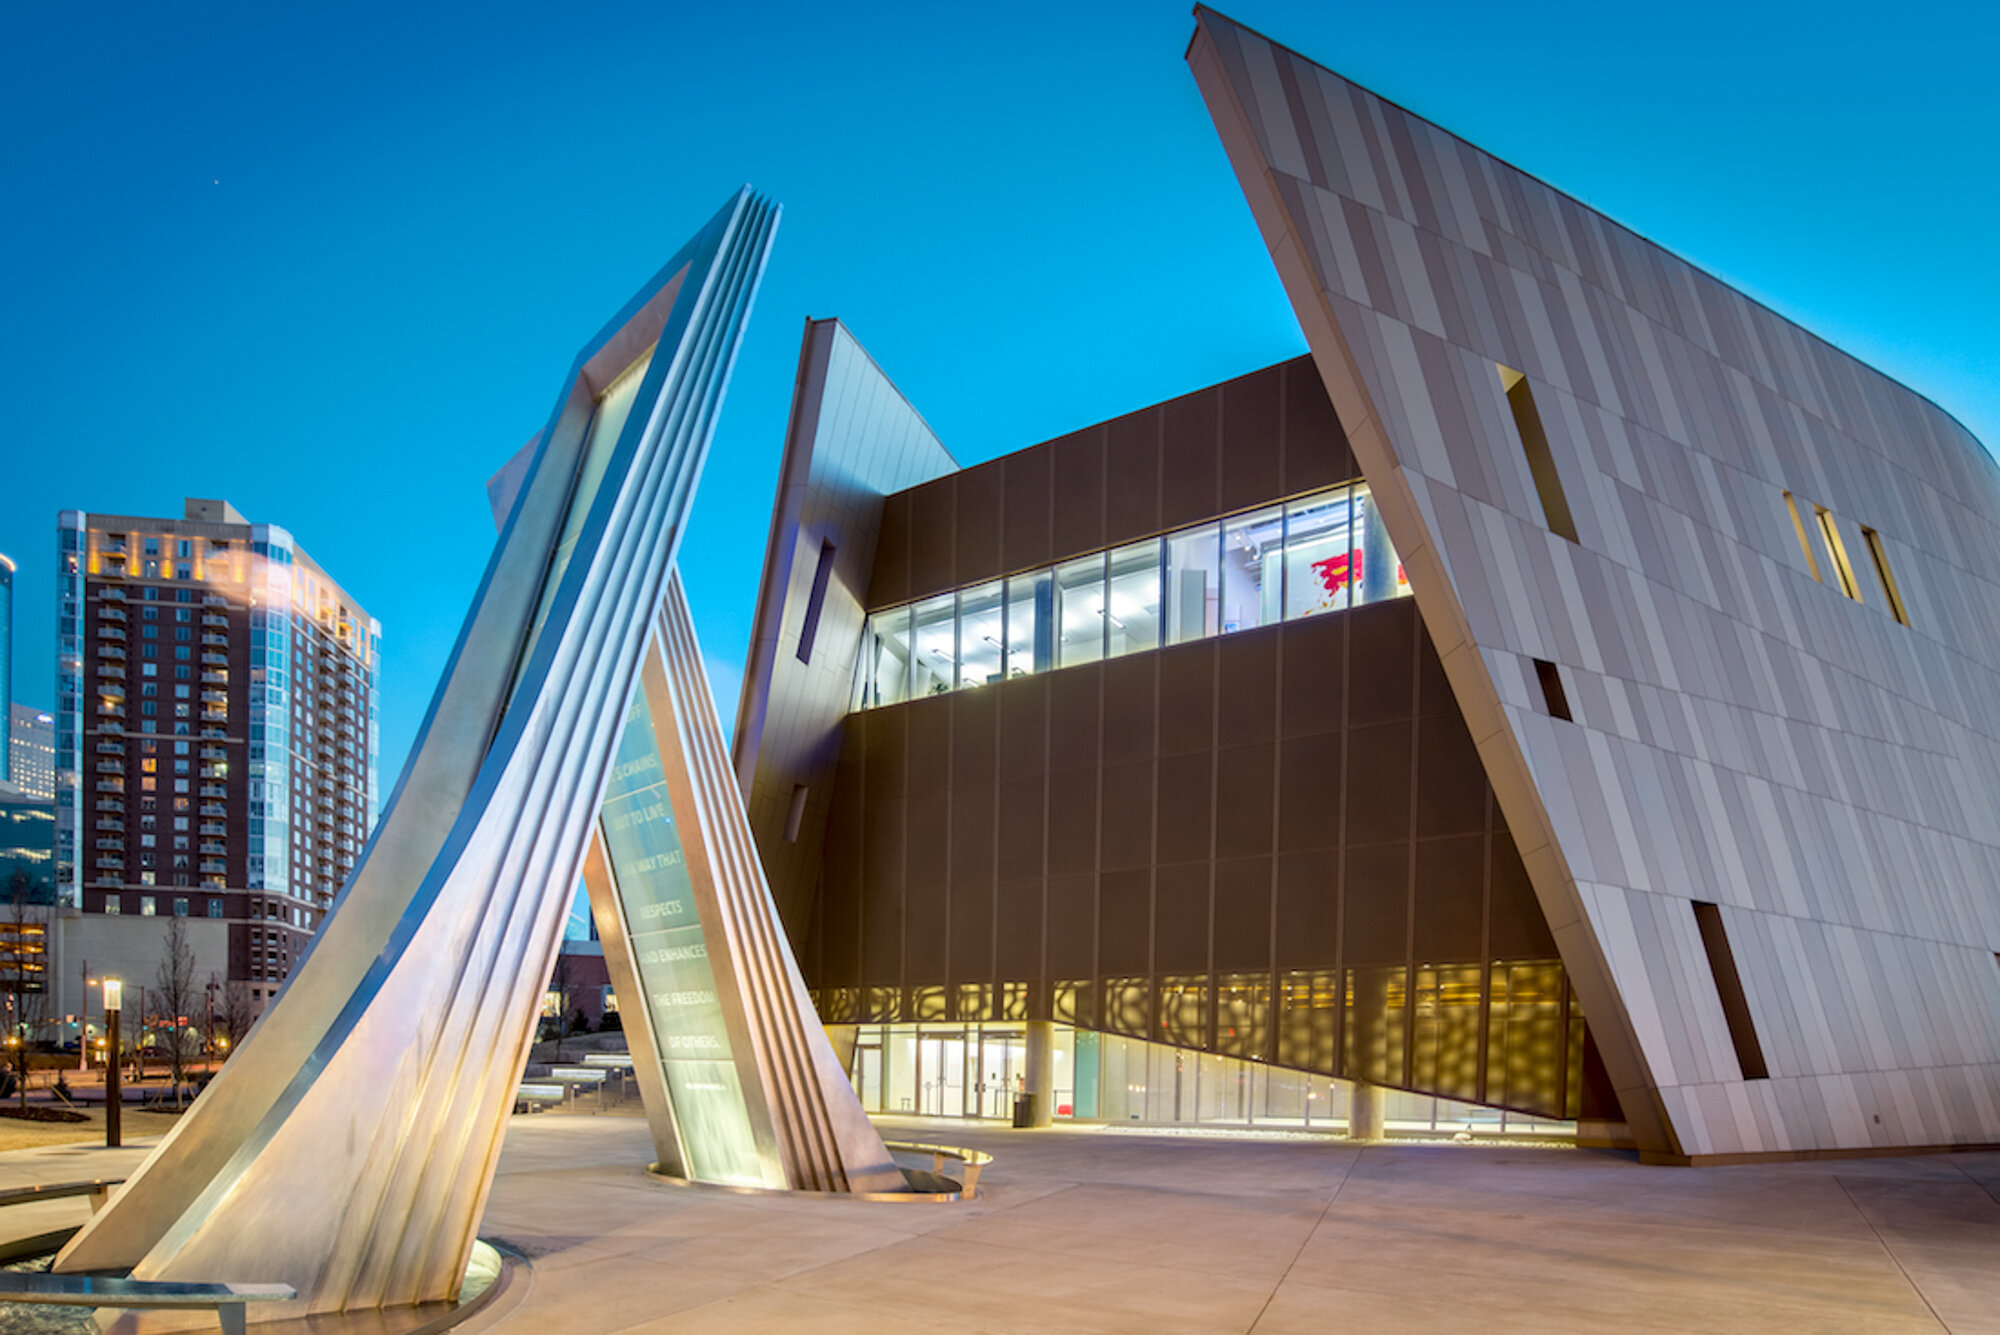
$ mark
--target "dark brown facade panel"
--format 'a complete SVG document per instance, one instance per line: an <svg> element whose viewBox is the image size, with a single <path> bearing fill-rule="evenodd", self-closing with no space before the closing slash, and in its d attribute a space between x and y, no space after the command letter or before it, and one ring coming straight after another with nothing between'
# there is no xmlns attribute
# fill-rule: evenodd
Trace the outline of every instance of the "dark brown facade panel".
<svg viewBox="0 0 2000 1335"><path fill-rule="evenodd" d="M1277 666L1281 636L1264 632L1228 636L1218 641L1218 735L1226 745L1270 742L1276 735L1278 688Z"/></svg>
<svg viewBox="0 0 2000 1335"><path fill-rule="evenodd" d="M1280 727L1285 738L1337 732L1344 727L1347 626L1355 613L1343 615L1319 617L1285 624L1280 633L1282 668L1280 695Z"/></svg>
<svg viewBox="0 0 2000 1335"><path fill-rule="evenodd" d="M1119 765L1107 765L1102 772L1099 868L1106 871L1149 867L1153 861L1154 766L1150 761Z"/></svg>
<svg viewBox="0 0 2000 1335"><path fill-rule="evenodd" d="M1047 927L1044 941L1046 978L1052 983L1062 980L1089 980L1094 976L1097 962L1097 877L1094 872L1050 875L1044 899Z"/></svg>
<svg viewBox="0 0 2000 1335"><path fill-rule="evenodd" d="M1488 786L1482 762L1461 716L1434 715L1419 721L1417 734L1418 762L1415 833L1419 838L1476 833L1485 829Z"/></svg>
<svg viewBox="0 0 2000 1335"><path fill-rule="evenodd" d="M1052 537L1052 512L1054 451L1051 445L1042 445L1008 456L997 462L1003 476L1002 565L1007 572L1018 571L1049 563L1055 558Z"/></svg>
<svg viewBox="0 0 2000 1335"><path fill-rule="evenodd" d="M1408 839L1411 826L1411 725L1406 721L1353 728L1347 732L1347 780L1345 786L1345 842L1350 845Z"/></svg>
<svg viewBox="0 0 2000 1335"><path fill-rule="evenodd" d="M916 599L951 589L956 585L956 498L960 474L951 474L915 488L907 493L910 499L909 585L906 595Z"/></svg>
<svg viewBox="0 0 2000 1335"><path fill-rule="evenodd" d="M1412 617L1378 615L1383 608L1398 609L1400 602L1363 607L1347 614L1348 625L1347 726L1407 719L1414 713L1416 640Z"/></svg>
<svg viewBox="0 0 2000 1335"><path fill-rule="evenodd" d="M1004 783L1032 777L1038 779L1047 771L1047 723L1050 675L1038 674L1004 682L993 692L999 700L999 780Z"/></svg>
<svg viewBox="0 0 2000 1335"><path fill-rule="evenodd" d="M1221 385L1222 411L1220 465L1220 510L1227 511L1250 507L1284 494L1282 441L1284 368L1271 367Z"/></svg>
<svg viewBox="0 0 2000 1335"><path fill-rule="evenodd" d="M1158 747L1161 757L1213 749L1217 641L1205 640L1168 648L1158 653Z"/></svg>
<svg viewBox="0 0 2000 1335"><path fill-rule="evenodd" d="M1446 716L1463 722L1463 714L1443 669L1440 657L1430 645L1420 622L1420 636L1424 637L1423 651L1417 655L1418 665L1416 711L1421 717Z"/></svg>
<svg viewBox="0 0 2000 1335"><path fill-rule="evenodd" d="M1339 960L1340 912L1340 853L1334 848L1280 854L1276 862L1275 963L1280 970L1329 967Z"/></svg>
<svg viewBox="0 0 2000 1335"><path fill-rule="evenodd" d="M1419 963L1471 961L1483 958L1485 908L1483 878L1486 844L1483 833L1417 841L1412 956Z"/></svg>
<svg viewBox="0 0 2000 1335"><path fill-rule="evenodd" d="M1050 675L1050 698L1048 766L1051 772L1095 769L1099 763L1099 727L1102 668L1096 664L1061 671Z"/></svg>
<svg viewBox="0 0 2000 1335"><path fill-rule="evenodd" d="M1149 869L1109 871L1099 876L1099 916L1098 967L1103 976L1146 975L1151 972L1150 950L1153 871Z"/></svg>
<svg viewBox="0 0 2000 1335"><path fill-rule="evenodd" d="M908 796L908 818L905 830L904 929L907 981L914 985L946 982L948 951L948 840L950 795L947 787L914 784Z"/></svg>
<svg viewBox="0 0 2000 1335"><path fill-rule="evenodd" d="M1407 961L1410 905L1410 846L1406 842L1349 846L1344 853L1342 943L1344 962L1349 968L1368 965L1402 965Z"/></svg>
<svg viewBox="0 0 2000 1335"><path fill-rule="evenodd" d="M1284 458L1283 493L1292 494L1345 481L1357 476L1359 471L1321 379L1310 358L1302 358L1284 365Z"/></svg>
<svg viewBox="0 0 2000 1335"><path fill-rule="evenodd" d="M914 810L917 802L948 796L952 771L951 760L952 745L950 703L948 697L916 703L908 712L908 729L903 752L907 790Z"/></svg>
<svg viewBox="0 0 2000 1335"><path fill-rule="evenodd" d="M1268 744L1226 748L1218 752L1215 786L1215 851L1218 859L1268 855L1273 851L1275 829L1274 790L1276 752L1274 745Z"/></svg>
<svg viewBox="0 0 2000 1335"><path fill-rule="evenodd" d="M1214 807L1211 787L1215 760L1211 752L1198 752L1164 757L1158 762L1155 860L1161 864L1200 861L1205 864L1211 858L1211 831Z"/></svg>
<svg viewBox="0 0 2000 1335"><path fill-rule="evenodd" d="M872 608L904 602L910 596L909 565L912 506L911 493L904 491L889 496L884 499L875 560L866 595L866 604Z"/></svg>
<svg viewBox="0 0 2000 1335"><path fill-rule="evenodd" d="M1221 423L1222 393L1214 388L1167 402L1161 408L1160 492L1161 496L1160 523L1165 529L1196 523L1224 510L1220 499Z"/></svg>
<svg viewBox="0 0 2000 1335"><path fill-rule="evenodd" d="M1048 797L1045 776L1038 775L1032 778L1002 783L998 789L996 875L1003 881L1039 881L1045 866L1045 814Z"/></svg>
<svg viewBox="0 0 2000 1335"><path fill-rule="evenodd" d="M950 745L951 781L955 788L971 785L989 786L994 782L997 762L1000 699L998 693L991 691L961 691L949 697L952 734Z"/></svg>
<svg viewBox="0 0 2000 1335"><path fill-rule="evenodd" d="M1113 543L1158 531L1161 526L1159 500L1160 478L1160 435L1161 409L1154 407L1106 423L1106 540Z"/></svg>
<svg viewBox="0 0 2000 1335"><path fill-rule="evenodd" d="M1156 751L1156 684L1157 654L1140 654L1111 661L1102 668L1104 683L1102 703L1102 761L1106 766L1152 759Z"/></svg>
<svg viewBox="0 0 2000 1335"><path fill-rule="evenodd" d="M832 986L858 986L862 980L861 939L863 904L863 835L859 802L836 803L828 819L818 885L817 906L821 926L813 936L819 951L819 974ZM853 791L859 785L859 764L842 764L843 786Z"/></svg>
<svg viewBox="0 0 2000 1335"><path fill-rule="evenodd" d="M1221 859L1214 866L1213 935L1213 967L1218 973L1267 971L1271 966L1273 860L1268 857Z"/></svg>
<svg viewBox="0 0 2000 1335"><path fill-rule="evenodd" d="M1047 782L1049 794L1047 852L1049 874L1053 876L1094 873L1097 867L1098 793L1099 774L1093 770L1052 771Z"/></svg>
<svg viewBox="0 0 2000 1335"><path fill-rule="evenodd" d="M1285 853L1338 847L1341 841L1343 736L1337 733L1325 733L1287 739L1280 744L1277 788L1279 809L1278 851Z"/></svg>
<svg viewBox="0 0 2000 1335"><path fill-rule="evenodd" d="M995 900L995 791L989 787L953 791L950 843L949 977L956 982L982 982L992 980Z"/></svg>
<svg viewBox="0 0 2000 1335"><path fill-rule="evenodd" d="M995 897L999 908L995 918L994 974L999 980L1037 984L1047 981L1041 962L1044 924L1042 879L1036 876L1031 878L1001 879ZM1048 1018L1046 1014L1031 1014L1028 1018Z"/></svg>
<svg viewBox="0 0 2000 1335"><path fill-rule="evenodd" d="M954 583L964 585L995 578L1004 573L1002 554L1004 475L1002 468L990 464L961 471L955 475L956 538L956 563Z"/></svg>
<svg viewBox="0 0 2000 1335"><path fill-rule="evenodd" d="M1528 875L1509 832L1496 827L1492 837L1489 957L1496 960L1554 958L1557 952L1553 936L1536 899Z"/></svg>
<svg viewBox="0 0 2000 1335"><path fill-rule="evenodd" d="M1104 515L1105 487L1105 433L1103 427L1093 427L1052 442L1054 457L1054 484L1052 519L1053 542L1056 559L1106 546Z"/></svg>
<svg viewBox="0 0 2000 1335"><path fill-rule="evenodd" d="M899 802L870 804L863 821L865 843L861 861L861 959L865 983L893 983L903 976L904 865L903 860L904 811Z"/></svg>
<svg viewBox="0 0 2000 1335"><path fill-rule="evenodd" d="M1211 866L1206 862L1163 865L1156 869L1154 897L1154 973L1161 975L1205 974L1209 968L1210 942Z"/></svg>

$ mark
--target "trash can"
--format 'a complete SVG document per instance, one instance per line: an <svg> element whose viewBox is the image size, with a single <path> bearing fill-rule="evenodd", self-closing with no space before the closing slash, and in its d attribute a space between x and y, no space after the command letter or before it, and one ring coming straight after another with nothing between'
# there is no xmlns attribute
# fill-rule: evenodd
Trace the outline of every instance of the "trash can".
<svg viewBox="0 0 2000 1335"><path fill-rule="evenodd" d="M1012 1126L1016 1128L1032 1128L1035 1124L1036 1100L1040 1097L1037 1093L1017 1093L1014 1103Z"/></svg>

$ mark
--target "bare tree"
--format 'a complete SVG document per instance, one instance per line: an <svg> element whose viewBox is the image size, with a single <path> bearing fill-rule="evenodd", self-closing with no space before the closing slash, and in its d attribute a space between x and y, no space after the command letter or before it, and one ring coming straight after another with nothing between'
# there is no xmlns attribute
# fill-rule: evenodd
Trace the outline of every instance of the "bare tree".
<svg viewBox="0 0 2000 1335"><path fill-rule="evenodd" d="M225 984L217 1001L215 1027L226 1040L225 1058L239 1047L258 1017L248 983L233 979Z"/></svg>
<svg viewBox="0 0 2000 1335"><path fill-rule="evenodd" d="M556 1046L554 1056L556 1061L563 1061L563 1041L569 1029L569 1017L576 985L572 977L570 959L566 953L559 952L548 988L556 1002Z"/></svg>
<svg viewBox="0 0 2000 1335"><path fill-rule="evenodd" d="M195 955L181 918L168 918L163 938L163 950L156 977L154 1001L163 1019L163 1034L171 1066L177 1110L181 1107L189 1033L186 1021L198 1004L198 990L195 983Z"/></svg>

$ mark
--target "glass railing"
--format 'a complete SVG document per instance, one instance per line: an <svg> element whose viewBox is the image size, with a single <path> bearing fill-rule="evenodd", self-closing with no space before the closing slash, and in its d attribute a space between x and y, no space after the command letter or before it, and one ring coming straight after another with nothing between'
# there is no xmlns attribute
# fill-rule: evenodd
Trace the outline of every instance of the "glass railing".
<svg viewBox="0 0 2000 1335"><path fill-rule="evenodd" d="M1366 483L1355 482L875 612L866 619L853 700L855 709L878 707L1023 676L1408 596L1409 586Z"/></svg>

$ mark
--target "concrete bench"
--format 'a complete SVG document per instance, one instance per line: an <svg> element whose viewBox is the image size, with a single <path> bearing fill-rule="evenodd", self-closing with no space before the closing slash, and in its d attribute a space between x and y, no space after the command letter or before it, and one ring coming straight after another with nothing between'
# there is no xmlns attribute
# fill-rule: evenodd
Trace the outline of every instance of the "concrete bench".
<svg viewBox="0 0 2000 1335"><path fill-rule="evenodd" d="M993 1156L985 1152L941 1145L885 1142L885 1147L893 1152L928 1153L932 1155L934 1173L942 1174L947 1160L957 1160L962 1166L960 1181L962 1198L969 1200L973 1198L981 1170L993 1161Z"/></svg>
<svg viewBox="0 0 2000 1335"><path fill-rule="evenodd" d="M246 1305L251 1302L294 1300L296 1289L284 1284L187 1283L32 1273L0 1273L0 1302L89 1307L110 1307L158 1310L215 1310L224 1335L246 1335Z"/></svg>
<svg viewBox="0 0 2000 1335"><path fill-rule="evenodd" d="M604 1108L604 1091L606 1079L612 1073L603 1067L575 1066L554 1066L546 1078L548 1082L565 1086L570 1090L572 1104L586 1090L594 1090L597 1095L597 1110Z"/></svg>
<svg viewBox="0 0 2000 1335"><path fill-rule="evenodd" d="M93 1214L108 1201L111 1188L121 1184L125 1179L91 1179L73 1182L46 1184L0 1190L0 1208L79 1196L90 1196Z"/></svg>
<svg viewBox="0 0 2000 1335"><path fill-rule="evenodd" d="M517 1087L515 1106L517 1111L525 1107L527 1111L535 1111L542 1107L563 1104L568 1096L568 1087L561 1084L526 1082Z"/></svg>

